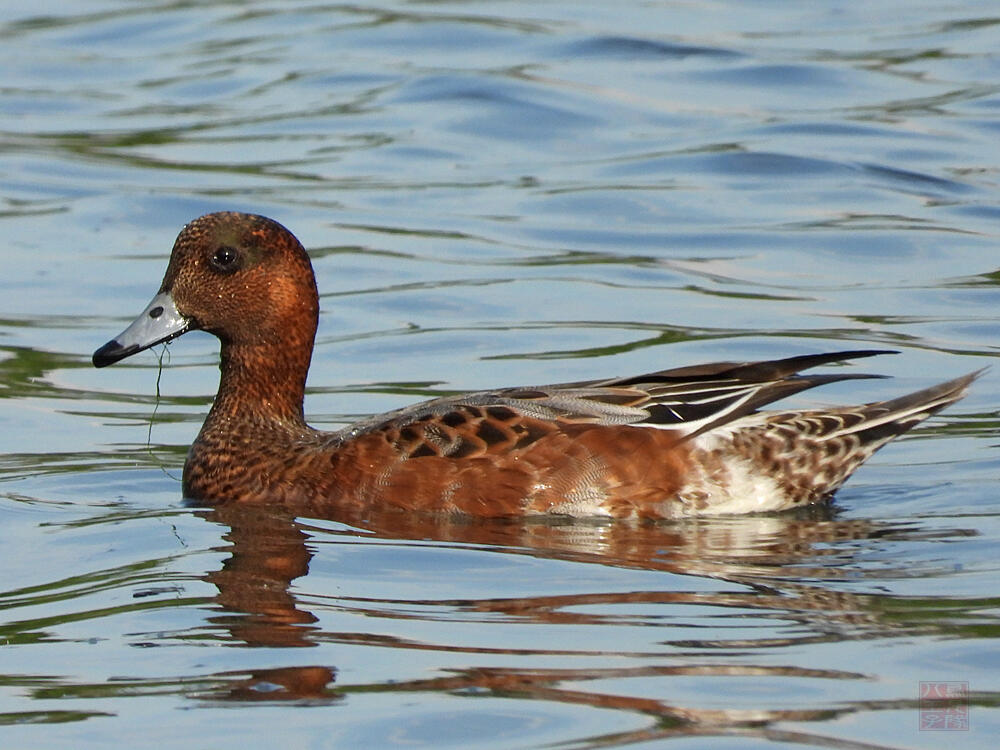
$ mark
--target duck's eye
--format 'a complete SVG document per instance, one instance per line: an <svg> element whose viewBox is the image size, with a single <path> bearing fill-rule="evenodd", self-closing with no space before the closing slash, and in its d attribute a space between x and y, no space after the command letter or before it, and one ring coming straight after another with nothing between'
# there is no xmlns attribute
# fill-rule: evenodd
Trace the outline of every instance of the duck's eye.
<svg viewBox="0 0 1000 750"><path fill-rule="evenodd" d="M210 259L210 264L213 269L220 273L227 274L232 273L239 269L240 265L240 255L236 248L229 246L220 246L213 254Z"/></svg>

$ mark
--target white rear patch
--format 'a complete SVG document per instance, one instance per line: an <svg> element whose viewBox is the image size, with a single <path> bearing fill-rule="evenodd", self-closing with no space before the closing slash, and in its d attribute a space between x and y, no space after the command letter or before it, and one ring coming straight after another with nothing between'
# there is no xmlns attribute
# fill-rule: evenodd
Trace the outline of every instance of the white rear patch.
<svg viewBox="0 0 1000 750"><path fill-rule="evenodd" d="M684 515L705 515L738 514L779 510L789 507L789 499L774 478L760 473L759 469L732 452L730 434L753 423L763 421L758 415L751 415L726 426L698 436L691 441L693 449L691 457L694 465L678 495L687 511ZM723 470L716 470L714 474L701 461L713 465L719 462L718 453L725 456Z"/></svg>

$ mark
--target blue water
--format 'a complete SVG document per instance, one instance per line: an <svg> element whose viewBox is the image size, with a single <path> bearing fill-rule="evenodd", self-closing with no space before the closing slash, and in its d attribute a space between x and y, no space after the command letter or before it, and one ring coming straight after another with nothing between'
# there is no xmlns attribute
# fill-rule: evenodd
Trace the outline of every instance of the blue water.
<svg viewBox="0 0 1000 750"><path fill-rule="evenodd" d="M841 348L894 348L901 352L863 365L892 379L848 382L796 397L794 404L861 402L901 394L993 363L1000 329L1000 18L982 2L571 2L199 3L9 1L0 12L0 229L4 233L0 282L0 740L4 747L653 747L942 747L992 747L1000 728L1000 513L997 502L1000 384L994 367L964 401L874 457L841 492L834 507L801 514L694 521L649 528L594 524L345 524L335 519L236 517L184 507L177 476L217 385L217 342L201 333L97 372L89 354L127 324L157 290L176 231L196 215L223 208L264 213L292 228L311 252L324 307L306 405L313 423L326 429L444 392L635 373L711 360L777 357ZM948 716L968 730L922 731L921 684L964 683L968 692Z"/></svg>

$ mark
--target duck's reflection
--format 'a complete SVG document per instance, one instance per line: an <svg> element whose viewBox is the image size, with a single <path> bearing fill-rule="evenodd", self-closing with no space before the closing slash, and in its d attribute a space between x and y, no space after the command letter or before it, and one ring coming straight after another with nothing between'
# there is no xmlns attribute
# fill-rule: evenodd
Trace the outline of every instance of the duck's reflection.
<svg viewBox="0 0 1000 750"><path fill-rule="evenodd" d="M232 544L232 555L219 571L209 573L205 578L219 589L217 602L228 614L211 617L210 621L229 630L233 638L252 646L296 647L317 645L310 637L311 624L316 622L316 616L298 607L294 595L289 589L291 581L306 574L312 554L306 544L307 536L298 523L288 515L263 509L234 509L215 509L206 513L209 519L227 525L230 530L223 537Z"/></svg>
<svg viewBox="0 0 1000 750"><path fill-rule="evenodd" d="M928 536L915 525L838 519L835 510L821 506L793 515L700 519L658 525L466 521L392 513L356 518L329 519L345 526L337 533L272 509L224 507L198 512L225 527L232 557L207 579L218 588L217 604L226 612L211 619L232 638L250 646L301 647L334 642L471 653L506 653L505 649L435 645L378 635L323 633L315 617L295 595L291 582L307 573L311 559L310 537L338 534L399 540L421 540L502 548L504 552L710 578L733 584L713 590L652 590L406 603L440 606L543 624L592 624L612 621L599 611L621 604L682 604L772 613L793 625L773 637L748 640L719 638L720 628L707 628L705 639L665 641L686 663L610 669L482 668L456 670L441 678L334 687L335 668L313 665L217 676L222 682L211 699L334 701L352 692L442 691L454 695L502 695L631 711L656 716L656 728L614 742L715 732L724 727L778 739L785 734L770 727L776 720L824 720L841 713L881 708L876 704L838 701L836 708L789 710L772 708L729 710L680 707L661 700L585 690L583 684L652 676L802 677L846 681L870 679L861 672L753 665L744 658L716 661L731 651L894 634L913 625L887 614L877 597L830 585L859 576L853 550L889 539ZM362 614L382 611L395 602L373 597L337 597L340 609ZM660 654L629 654L626 644L616 656L663 660ZM705 664L690 663L695 649ZM547 648L536 653L549 656L559 653ZM883 708L902 708L898 700Z"/></svg>

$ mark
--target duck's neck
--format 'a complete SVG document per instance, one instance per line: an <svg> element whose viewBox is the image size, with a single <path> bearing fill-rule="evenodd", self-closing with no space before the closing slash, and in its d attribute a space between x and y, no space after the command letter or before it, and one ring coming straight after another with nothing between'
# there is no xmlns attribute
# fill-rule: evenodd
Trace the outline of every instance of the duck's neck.
<svg viewBox="0 0 1000 750"><path fill-rule="evenodd" d="M295 431L308 429L304 418L303 403L306 379L312 351L313 336L303 337L288 336L278 344L273 342L259 343L222 342L220 366L221 373L219 390L203 429L232 429L233 424L263 424Z"/></svg>

